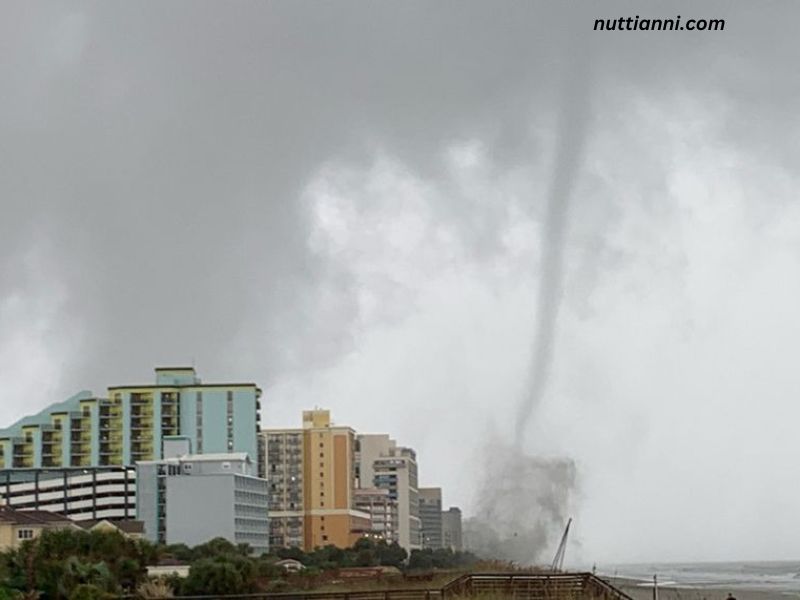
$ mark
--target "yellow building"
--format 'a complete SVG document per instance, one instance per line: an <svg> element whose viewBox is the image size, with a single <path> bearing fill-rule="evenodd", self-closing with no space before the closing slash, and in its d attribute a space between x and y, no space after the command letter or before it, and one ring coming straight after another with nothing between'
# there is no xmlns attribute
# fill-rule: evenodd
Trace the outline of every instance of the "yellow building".
<svg viewBox="0 0 800 600"><path fill-rule="evenodd" d="M355 477L355 431L348 427L331 425L329 410L303 411L303 429L269 429L262 432L263 440L266 447L267 475L272 493L270 509L271 529L271 546L297 546L309 551L319 546L332 545L347 548L371 529L369 514L356 509L354 499Z"/></svg>
<svg viewBox="0 0 800 600"><path fill-rule="evenodd" d="M35 539L46 529L56 529L73 528L77 526L68 518L53 512L32 510L28 511L16 510L6 506L0 506L0 552L16 549L25 541Z"/></svg>

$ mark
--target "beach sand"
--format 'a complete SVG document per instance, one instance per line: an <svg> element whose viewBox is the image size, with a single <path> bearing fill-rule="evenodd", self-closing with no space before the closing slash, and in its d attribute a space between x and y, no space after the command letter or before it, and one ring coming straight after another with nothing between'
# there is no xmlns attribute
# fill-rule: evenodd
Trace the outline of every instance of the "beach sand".
<svg viewBox="0 0 800 600"><path fill-rule="evenodd" d="M717 588L713 587L687 588L663 587L659 586L658 593L658 600L725 600L730 592L738 600L789 600L800 598L800 594L794 592L740 589ZM653 591L652 586L642 586L635 582L618 578L604 578L610 583L625 592L635 600L653 600Z"/></svg>

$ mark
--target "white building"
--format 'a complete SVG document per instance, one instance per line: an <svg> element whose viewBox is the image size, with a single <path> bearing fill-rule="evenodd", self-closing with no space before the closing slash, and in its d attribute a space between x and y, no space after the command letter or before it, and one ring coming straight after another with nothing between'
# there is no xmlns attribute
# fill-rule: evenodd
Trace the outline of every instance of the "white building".
<svg viewBox="0 0 800 600"><path fill-rule="evenodd" d="M386 434L364 434L358 436L356 455L358 484L360 488L377 488L387 490L389 498L397 503L397 528L391 541L395 541L409 552L421 548L421 523L419 515L418 472L415 450L399 446Z"/></svg>
<svg viewBox="0 0 800 600"><path fill-rule="evenodd" d="M75 521L82 521L106 519L115 521L136 518L136 473L133 468L119 467L87 467L83 468L40 468L7 470L0 472L0 499L4 505L21 510L41 510L59 513Z"/></svg>
<svg viewBox="0 0 800 600"><path fill-rule="evenodd" d="M267 481L254 475L255 467L246 453L222 454L183 455L156 461L138 462L137 467L137 518L145 523L145 537L155 542L171 544L182 542L192 547L220 536L235 544L248 544L256 554L267 552L269 547L268 490Z"/></svg>
<svg viewBox="0 0 800 600"><path fill-rule="evenodd" d="M399 532L399 514L397 500L390 498L390 490L382 488L362 488L355 490L354 495L355 508L370 515L371 525L371 533L375 534L389 542L398 540Z"/></svg>

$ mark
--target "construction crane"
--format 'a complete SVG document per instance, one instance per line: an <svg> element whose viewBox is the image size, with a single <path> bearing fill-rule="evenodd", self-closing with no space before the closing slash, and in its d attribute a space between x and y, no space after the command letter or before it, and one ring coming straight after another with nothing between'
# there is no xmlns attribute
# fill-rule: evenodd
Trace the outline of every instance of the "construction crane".
<svg viewBox="0 0 800 600"><path fill-rule="evenodd" d="M554 572L560 572L563 568L567 540L572 520L572 518L569 518L556 553L552 563L551 570Z"/></svg>

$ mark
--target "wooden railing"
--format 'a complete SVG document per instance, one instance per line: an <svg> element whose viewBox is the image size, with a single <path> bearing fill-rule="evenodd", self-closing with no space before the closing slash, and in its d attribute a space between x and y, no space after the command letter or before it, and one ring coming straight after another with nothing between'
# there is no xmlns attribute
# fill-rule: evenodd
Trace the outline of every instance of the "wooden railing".
<svg viewBox="0 0 800 600"><path fill-rule="evenodd" d="M476 573L464 575L442 587L442 597L485 595L500 595L519 600L632 600L629 596L591 573Z"/></svg>
<svg viewBox="0 0 800 600"><path fill-rule="evenodd" d="M447 600L461 597L480 596L502 596L515 600L633 600L630 596L591 573L516 573L469 573L457 578L439 589L396 589L353 591L318 591L220 596L199 596L181 597L176 600L379 600Z"/></svg>

